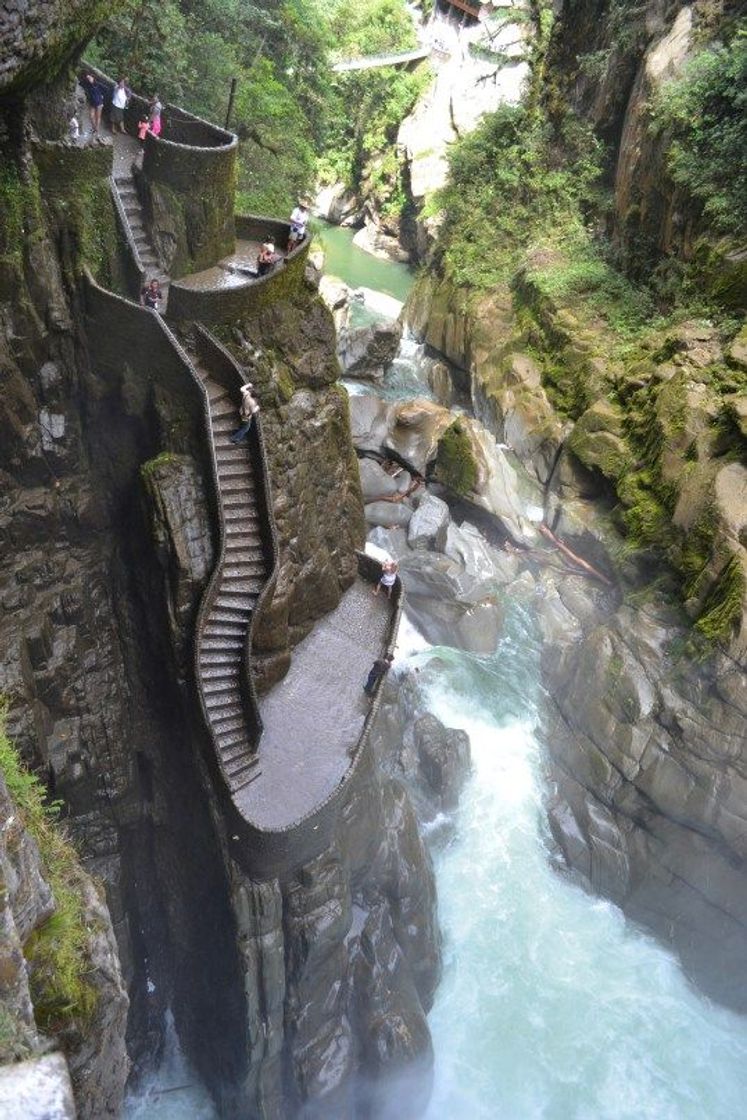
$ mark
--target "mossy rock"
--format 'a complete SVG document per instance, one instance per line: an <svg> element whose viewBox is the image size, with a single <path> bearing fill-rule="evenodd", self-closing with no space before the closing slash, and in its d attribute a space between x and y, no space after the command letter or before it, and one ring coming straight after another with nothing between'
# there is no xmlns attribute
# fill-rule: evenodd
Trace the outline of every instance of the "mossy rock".
<svg viewBox="0 0 747 1120"><path fill-rule="evenodd" d="M604 476L614 482L623 477L631 468L633 458L629 447L622 433L622 415L619 409L608 401L599 400L586 410L577 422L568 439L568 447L585 467L600 471Z"/></svg>
<svg viewBox="0 0 747 1120"><path fill-rule="evenodd" d="M458 419L443 434L438 444L438 449L433 474L434 478L448 487L451 491L460 496L465 496L476 488L479 475L479 469L469 433Z"/></svg>

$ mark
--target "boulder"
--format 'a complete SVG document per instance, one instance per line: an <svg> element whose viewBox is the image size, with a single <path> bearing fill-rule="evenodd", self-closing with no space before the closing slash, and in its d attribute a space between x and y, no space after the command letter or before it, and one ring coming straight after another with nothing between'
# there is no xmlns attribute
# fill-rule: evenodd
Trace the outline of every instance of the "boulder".
<svg viewBox="0 0 747 1120"><path fill-rule="evenodd" d="M357 450L381 452L387 440L392 420L393 406L372 395L355 395L350 398L349 405L352 442Z"/></svg>
<svg viewBox="0 0 747 1120"><path fill-rule="evenodd" d="M447 408L451 406L453 398L453 387L449 367L443 362L433 362L428 373L428 384L438 403Z"/></svg>
<svg viewBox="0 0 747 1120"><path fill-rule="evenodd" d="M334 224L346 226L356 224L358 220L359 206L356 196L341 183L335 183L320 188L314 201L313 210L314 215Z"/></svg>
<svg viewBox="0 0 747 1120"><path fill-rule="evenodd" d="M431 494L426 493L419 503L409 523L408 534L408 545L414 549L427 549L442 551L446 542L447 529L450 522L450 516L448 507L445 502Z"/></svg>
<svg viewBox="0 0 747 1120"><path fill-rule="evenodd" d="M380 501L366 504L364 512L367 524L387 528L404 527L408 525L413 514L412 508L404 503L395 503Z"/></svg>
<svg viewBox="0 0 747 1120"><path fill-rule="evenodd" d="M359 469L362 491L365 502L374 502L378 499L391 496L400 492L398 478L394 478L384 470L380 463L372 458L364 457L359 460Z"/></svg>
<svg viewBox="0 0 747 1120"><path fill-rule="evenodd" d="M579 418L568 439L568 447L585 467L598 470L607 478L614 482L629 471L633 461L630 450L622 434L622 413L617 406L606 400L598 400Z"/></svg>
<svg viewBox="0 0 747 1120"><path fill-rule="evenodd" d="M409 401L399 402L393 406L390 415L391 426L385 439L385 449L394 452L398 458L407 463L416 473L424 475L429 463L435 459L439 440L442 435L453 422L453 417L448 410L432 402L420 399Z"/></svg>
<svg viewBox="0 0 747 1120"><path fill-rule="evenodd" d="M410 261L410 254L402 248L397 238L385 233L373 222L367 222L365 226L356 233L352 242L359 248L380 259L402 263Z"/></svg>
<svg viewBox="0 0 747 1120"><path fill-rule="evenodd" d="M338 343L338 353L345 376L378 379L383 377L386 369L397 354L402 332L402 325L396 320L384 320L357 327L346 326L340 333Z"/></svg>

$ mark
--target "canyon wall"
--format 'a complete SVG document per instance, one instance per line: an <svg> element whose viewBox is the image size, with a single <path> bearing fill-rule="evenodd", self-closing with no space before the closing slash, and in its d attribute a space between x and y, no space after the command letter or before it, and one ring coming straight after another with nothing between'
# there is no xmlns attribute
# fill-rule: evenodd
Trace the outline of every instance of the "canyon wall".
<svg viewBox="0 0 747 1120"><path fill-rule="evenodd" d="M90 3L61 46L50 31L50 51L23 55L23 76L0 88L3 226L0 233L0 363L3 379L0 532L0 686L9 703L8 730L20 755L62 803L67 824L86 868L104 884L109 912L86 885L90 914L117 938L119 961L109 938L112 984L110 1046L99 1056L118 1054L100 1071L91 1064L102 1022L55 1039L69 1060L81 1116L117 1115L126 1074L122 974L129 990L128 1053L139 1073L157 1064L170 1011L186 1055L213 1093L222 1115L269 1117L366 1115L374 1108L380 1079L418 1063L427 1086L431 1046L425 1017L440 970L432 872L402 788L372 769L365 797L345 807L332 848L282 882L252 883L233 864L205 764L207 743L192 680L192 625L215 554L213 500L206 475L204 418L173 362L164 364L134 335L131 317L104 317L83 276L86 267L104 289L127 291L109 182L112 155L105 140L78 145L65 140L73 82L67 67L101 10ZM344 394L336 387L335 329L313 286L264 304L256 319L227 326L223 335L255 382L262 402L281 558L277 585L258 638L257 677L266 688L286 670L292 647L339 599L356 574L355 551L364 537L361 496Z"/></svg>
<svg viewBox="0 0 747 1120"><path fill-rule="evenodd" d="M615 582L615 595L603 610L588 611L569 599L570 620L547 634L543 667L547 693L544 727L548 780L548 811L560 862L675 947L686 969L712 996L743 1011L747 1004L747 921L743 833L747 804L747 550L747 471L744 466L747 371L744 328L737 323L745 296L739 245L710 229L703 205L675 185L668 170L668 135L652 126L648 100L663 81L678 74L689 57L733 28L736 4L653 2L641 5L595 0L558 5L547 49L535 73L534 93L550 124L566 120L569 108L606 144L602 177L612 205L586 217L590 229L603 230L622 270L635 281L684 266L715 304L714 321L687 313L641 323L622 339L593 285L578 288L553 278L572 266L561 250L525 245L505 282L476 289L449 279L438 255L414 288L405 313L413 333L467 374L474 413L515 453L543 489L546 525ZM709 263L716 253L724 283L714 290Z"/></svg>

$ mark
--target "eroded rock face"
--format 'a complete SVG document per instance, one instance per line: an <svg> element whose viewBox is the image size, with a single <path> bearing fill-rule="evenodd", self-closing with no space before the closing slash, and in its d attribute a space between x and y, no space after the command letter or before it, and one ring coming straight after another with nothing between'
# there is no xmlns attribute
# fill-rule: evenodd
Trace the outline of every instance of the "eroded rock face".
<svg viewBox="0 0 747 1120"><path fill-rule="evenodd" d="M237 873L235 887L241 941L249 988L258 994L249 1002L249 1032L253 1044L246 1091L264 1120L283 1120L292 1115L317 1120L343 1120L353 1115L367 1115L371 1102L403 1070L421 1086L422 1104L427 1100L432 1054L426 1017L440 973L440 940L436 922L434 882L430 859L420 839L413 811L401 786L374 773L369 784L347 809L334 844L314 861L298 870L288 883L253 884ZM420 1114L414 1102L412 1116Z"/></svg>
<svg viewBox="0 0 747 1120"><path fill-rule="evenodd" d="M593 888L618 902L629 916L649 927L676 949L686 969L710 995L742 1011L747 1005L747 922L744 844L747 791L744 774L747 745L747 676L737 664L723 657L702 668L675 651L681 636L673 620L654 610L634 613L625 607L610 617L585 620L583 637L572 645L555 645L542 663L553 703L547 707L545 729L552 788L549 811L552 830L568 865L581 872Z"/></svg>

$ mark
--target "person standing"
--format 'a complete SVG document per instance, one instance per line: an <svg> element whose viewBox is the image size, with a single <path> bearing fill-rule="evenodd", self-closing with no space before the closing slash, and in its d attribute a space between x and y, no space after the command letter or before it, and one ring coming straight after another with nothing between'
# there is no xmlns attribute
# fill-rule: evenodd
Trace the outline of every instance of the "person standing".
<svg viewBox="0 0 747 1120"><path fill-rule="evenodd" d="M368 696L372 696L379 682L386 674L390 668L394 660L393 655L389 654L384 657L375 660L363 688Z"/></svg>
<svg viewBox="0 0 747 1120"><path fill-rule="evenodd" d="M247 382L241 389L241 400L239 411L242 422L241 426L231 435L230 440L233 444L237 445L245 441L254 419L258 415L260 408L253 392L253 383Z"/></svg>
<svg viewBox="0 0 747 1120"><path fill-rule="evenodd" d="M398 563L392 559L382 562L382 573L379 581L373 591L373 595L377 595L382 587L386 589L388 598L391 598L393 588L396 582L398 570Z"/></svg>
<svg viewBox="0 0 747 1120"><path fill-rule="evenodd" d="M309 218L309 211L307 202L303 199L299 199L298 204L291 213L290 220L291 225L289 238L288 251L292 251L296 246L302 243L306 235L306 229Z"/></svg>
<svg viewBox="0 0 747 1120"><path fill-rule="evenodd" d="M154 136L159 136L162 129L161 116L163 108L157 93L150 99L149 106L149 130Z"/></svg>
<svg viewBox="0 0 747 1120"><path fill-rule="evenodd" d="M92 133L97 134L99 130L103 108L105 92L103 86L95 80L94 76L89 73L85 73L80 81L88 104L91 123Z"/></svg>
<svg viewBox="0 0 747 1120"><path fill-rule="evenodd" d="M124 111L130 99L131 93L127 86L124 78L120 78L114 88L112 96L111 121L112 132L125 134L124 117Z"/></svg>

